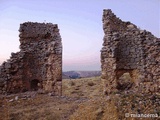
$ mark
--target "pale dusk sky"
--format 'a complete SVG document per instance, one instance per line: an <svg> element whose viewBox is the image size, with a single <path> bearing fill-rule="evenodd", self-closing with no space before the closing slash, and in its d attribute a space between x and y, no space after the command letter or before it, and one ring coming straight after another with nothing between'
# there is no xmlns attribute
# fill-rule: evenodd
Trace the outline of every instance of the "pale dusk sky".
<svg viewBox="0 0 160 120"><path fill-rule="evenodd" d="M0 0L0 64L11 56L11 52L19 52L19 33L18 31L20 23L29 21L34 22L50 22L54 24L58 24L60 32L62 38L63 50L63 71L74 70L100 70L100 51L102 47L103 37L104 35L102 27L102 19L103 9L112 9L112 12L116 14L118 17L124 21L129 21L141 28L151 32L157 37L160 37L160 0L106 0L80 0L82 1L74 0L13 0Z"/></svg>

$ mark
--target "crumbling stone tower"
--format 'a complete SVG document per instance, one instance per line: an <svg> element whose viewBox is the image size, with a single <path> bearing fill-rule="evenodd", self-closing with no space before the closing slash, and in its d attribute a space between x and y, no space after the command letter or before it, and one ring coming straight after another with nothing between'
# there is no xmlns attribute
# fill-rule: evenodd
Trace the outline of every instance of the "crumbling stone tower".
<svg viewBox="0 0 160 120"><path fill-rule="evenodd" d="M19 33L20 41L20 52L14 53L12 53L10 59L6 62L4 62L0 68L0 93L14 93L26 91L31 90L36 90L41 89L48 92L52 92L56 95L61 95L62 75L62 49L61 36L60 36L58 27L56 24L48 23L37 23L27 22L20 25Z"/></svg>
<svg viewBox="0 0 160 120"><path fill-rule="evenodd" d="M120 91L122 86L121 81L118 79L125 73L129 73L131 77L131 81L129 85L124 87L128 87L128 90L131 90L142 93L156 93L160 92L160 39L159 39L155 37L149 32L145 30L141 30L137 28L137 26L129 22L124 22L115 16L109 8L108 10L104 10L103 15L103 21L104 39L103 46L101 52L102 74L102 78L101 78L104 83L104 90L106 94L109 94L115 92Z"/></svg>

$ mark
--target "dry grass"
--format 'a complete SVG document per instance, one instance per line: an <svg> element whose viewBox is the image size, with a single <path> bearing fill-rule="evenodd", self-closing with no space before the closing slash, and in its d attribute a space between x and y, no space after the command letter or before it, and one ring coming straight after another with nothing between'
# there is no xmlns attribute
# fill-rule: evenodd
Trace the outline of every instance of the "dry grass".
<svg viewBox="0 0 160 120"><path fill-rule="evenodd" d="M116 107L114 103L114 101L107 100L104 98L95 98L90 100L85 103L80 104L78 109L77 110L70 118L70 120L118 120L117 110Z"/></svg>
<svg viewBox="0 0 160 120"><path fill-rule="evenodd" d="M63 85L62 89L63 93L64 96L75 97L85 97L90 98L98 96L102 96L103 90L102 91L102 86L100 77L91 77L93 78L88 78L72 79L73 80L67 79L63 80Z"/></svg>
<svg viewBox="0 0 160 120"><path fill-rule="evenodd" d="M66 115L68 117L77 106L77 105L74 101L76 100L66 100L65 98L51 97L47 95L37 95L35 98L24 100L19 99L18 101L8 102L7 103L11 104L7 107L4 103L5 106L1 107L0 112L0 120L21 120L54 120L52 119L56 120L65 119ZM6 116L6 113L8 113L10 114ZM9 99L11 99L10 97Z"/></svg>

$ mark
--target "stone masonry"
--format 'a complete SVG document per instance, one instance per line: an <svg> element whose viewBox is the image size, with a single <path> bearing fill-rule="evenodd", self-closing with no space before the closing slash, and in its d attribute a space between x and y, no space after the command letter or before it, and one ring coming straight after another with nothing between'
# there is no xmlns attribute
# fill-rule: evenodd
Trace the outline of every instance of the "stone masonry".
<svg viewBox="0 0 160 120"><path fill-rule="evenodd" d="M61 95L62 77L62 47L61 38L58 27L56 24L48 23L37 23L27 22L20 25L19 33L20 41L20 52L14 53L12 53L10 59L3 63L0 67L0 94L11 93L16 93L28 91L33 90L42 90L46 92L51 92L55 94L56 95Z"/></svg>
<svg viewBox="0 0 160 120"><path fill-rule="evenodd" d="M109 8L108 10L104 10L103 15L103 29L104 31L103 46L101 50L101 62L102 74L101 78L104 84L104 90L105 94L108 94L120 91L123 86L122 81L120 81L120 77L125 73L129 73L131 77L131 79L125 89L136 92L149 94L152 93L157 93L157 95L160 91L160 39L157 38L149 32L145 30L141 30L137 28L137 26L129 22L124 22L115 16Z"/></svg>

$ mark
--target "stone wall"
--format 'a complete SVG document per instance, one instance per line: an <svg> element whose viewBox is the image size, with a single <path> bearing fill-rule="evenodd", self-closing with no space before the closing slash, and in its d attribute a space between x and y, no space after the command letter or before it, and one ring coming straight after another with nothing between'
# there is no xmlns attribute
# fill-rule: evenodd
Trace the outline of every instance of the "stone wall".
<svg viewBox="0 0 160 120"><path fill-rule="evenodd" d="M137 92L135 91L142 93L156 93L160 92L160 39L159 39L154 36L149 32L145 30L141 30L137 28L137 26L129 22L124 22L115 16L109 8L108 10L104 10L103 15L103 28L104 32L103 45L101 52L102 74L102 78L101 78L104 84L104 92L107 94L113 93L119 91L121 91L121 88L125 86L126 89L131 90ZM127 85L122 84L120 78L124 73L129 73L131 78L132 79L128 81Z"/></svg>
<svg viewBox="0 0 160 120"><path fill-rule="evenodd" d="M36 90L40 89L45 91L54 93L56 95L60 95L61 93L62 77L62 49L61 36L60 36L58 27L56 24L48 23L37 23L27 22L20 25L19 33L20 41L20 52L14 53L12 53L10 59L3 63L0 67L0 92L1 94L6 93L13 93L22 92L30 90Z"/></svg>

